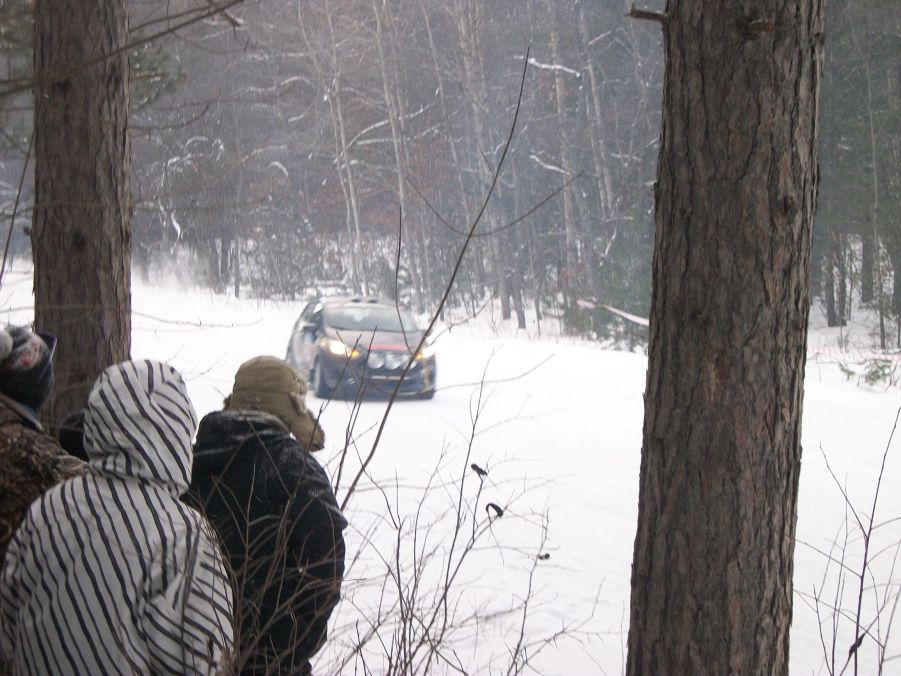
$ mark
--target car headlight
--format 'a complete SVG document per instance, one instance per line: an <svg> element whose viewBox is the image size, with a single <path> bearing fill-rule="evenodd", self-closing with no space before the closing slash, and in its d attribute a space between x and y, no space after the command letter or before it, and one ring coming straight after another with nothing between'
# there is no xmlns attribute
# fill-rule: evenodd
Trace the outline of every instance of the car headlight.
<svg viewBox="0 0 901 676"><path fill-rule="evenodd" d="M326 338L320 339L320 344L333 354L337 356L345 357L353 359L359 356L360 352L354 347L346 345L343 341Z"/></svg>
<svg viewBox="0 0 901 676"><path fill-rule="evenodd" d="M384 359L384 364L386 368L393 370L403 367L409 358L409 353L393 352L386 352Z"/></svg>
<svg viewBox="0 0 901 676"><path fill-rule="evenodd" d="M416 354L416 359L420 361L431 358L435 355L436 351L434 344L427 344Z"/></svg>

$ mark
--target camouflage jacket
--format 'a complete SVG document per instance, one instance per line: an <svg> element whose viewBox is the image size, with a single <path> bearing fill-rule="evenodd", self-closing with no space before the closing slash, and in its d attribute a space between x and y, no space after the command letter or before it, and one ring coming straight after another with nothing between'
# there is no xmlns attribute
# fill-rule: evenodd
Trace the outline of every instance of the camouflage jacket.
<svg viewBox="0 0 901 676"><path fill-rule="evenodd" d="M29 412L4 396L0 395L0 563L4 559L8 544L32 502L50 487L63 480L82 474L82 463L65 452L53 438L44 433L39 423Z"/></svg>

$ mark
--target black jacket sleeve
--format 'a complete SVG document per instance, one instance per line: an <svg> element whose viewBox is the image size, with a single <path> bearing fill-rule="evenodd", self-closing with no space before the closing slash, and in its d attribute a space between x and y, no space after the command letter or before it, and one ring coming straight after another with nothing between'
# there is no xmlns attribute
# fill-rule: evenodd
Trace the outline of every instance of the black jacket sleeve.
<svg viewBox="0 0 901 676"><path fill-rule="evenodd" d="M290 499L286 522L289 526L288 543L292 558L300 570L299 588L291 609L300 619L298 625L306 629L297 647L310 656L324 643L327 633L327 623L332 611L340 599L340 588L344 573L345 547L343 531L348 524L339 508L327 475L319 463L308 452L300 451L295 463L284 463L296 471L283 472L283 477L289 487Z"/></svg>

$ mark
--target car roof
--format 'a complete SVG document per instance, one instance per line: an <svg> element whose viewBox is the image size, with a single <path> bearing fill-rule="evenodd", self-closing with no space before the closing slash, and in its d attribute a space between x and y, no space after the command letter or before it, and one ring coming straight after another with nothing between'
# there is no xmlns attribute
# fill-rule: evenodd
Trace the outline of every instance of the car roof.
<svg viewBox="0 0 901 676"><path fill-rule="evenodd" d="M335 308L349 305L354 306L374 306L391 308L395 308L395 302L375 296L336 296L334 297L319 298L318 302L322 303L325 308ZM406 309L401 306L401 309Z"/></svg>

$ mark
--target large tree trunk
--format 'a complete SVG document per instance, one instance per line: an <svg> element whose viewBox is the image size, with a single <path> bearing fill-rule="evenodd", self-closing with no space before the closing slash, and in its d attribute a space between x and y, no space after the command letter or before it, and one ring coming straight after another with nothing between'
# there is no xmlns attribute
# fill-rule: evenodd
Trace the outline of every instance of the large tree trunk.
<svg viewBox="0 0 901 676"><path fill-rule="evenodd" d="M56 384L43 415L53 425L69 413L83 406L95 378L106 366L128 358L130 351L130 214L128 116L128 51L123 49L129 35L125 0L96 3L38 0L35 7L35 45L34 56L35 90L35 201L32 235L34 261L35 323L38 328L58 334L59 344L55 359Z"/></svg>
<svg viewBox="0 0 901 676"><path fill-rule="evenodd" d="M798 479L801 458L800 429L809 301L808 286L811 229L817 188L816 115L822 54L823 0L767 0L755 3L757 15L744 15L741 3L668 0L664 26L666 62L662 133L656 195L656 236L638 522L633 567L627 674L787 674Z"/></svg>

